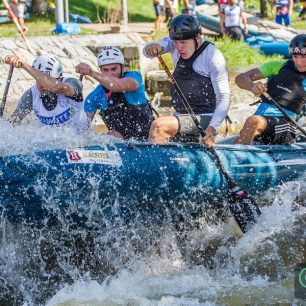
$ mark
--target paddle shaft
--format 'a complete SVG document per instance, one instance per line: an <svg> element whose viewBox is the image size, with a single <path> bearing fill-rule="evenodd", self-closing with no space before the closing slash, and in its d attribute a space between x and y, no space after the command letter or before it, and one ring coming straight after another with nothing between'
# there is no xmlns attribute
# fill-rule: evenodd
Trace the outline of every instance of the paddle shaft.
<svg viewBox="0 0 306 306"><path fill-rule="evenodd" d="M11 65L9 69L8 78L7 76L6 84L3 95L2 103L0 109L0 117L2 117L4 112L5 107L8 93L12 77L14 68L15 67Z"/></svg>
<svg viewBox="0 0 306 306"><path fill-rule="evenodd" d="M198 120L190 106L185 96L181 90L162 57L159 54L158 58L168 77L170 81L175 87L177 91L182 99L183 104L189 114L197 127L200 134L203 138L205 136L205 132L200 124L199 120ZM234 188L236 185L230 177L223 165L216 151L213 147L209 147L211 148L207 148L212 154L215 158L217 163L217 165L221 171L227 181L230 188Z"/></svg>
<svg viewBox="0 0 306 306"><path fill-rule="evenodd" d="M291 118L278 102L275 101L269 94L265 92L265 93L261 94L267 99L283 114L285 119L295 127L302 132L304 136L306 136L306 132L296 121Z"/></svg>
<svg viewBox="0 0 306 306"><path fill-rule="evenodd" d="M224 177L227 182L228 187L227 194L228 204L230 211L234 218L237 224L243 233L247 231L250 225L256 222L256 216L261 214L260 210L258 206L254 200L232 180L227 171L223 165L214 147L207 147L207 149L213 156L215 160L215 164ZM203 138L205 136L205 132L199 122L185 96L182 92L176 81L161 56L157 56L160 62L169 78L171 83L172 83L182 99L183 104L189 114L197 127L200 134Z"/></svg>

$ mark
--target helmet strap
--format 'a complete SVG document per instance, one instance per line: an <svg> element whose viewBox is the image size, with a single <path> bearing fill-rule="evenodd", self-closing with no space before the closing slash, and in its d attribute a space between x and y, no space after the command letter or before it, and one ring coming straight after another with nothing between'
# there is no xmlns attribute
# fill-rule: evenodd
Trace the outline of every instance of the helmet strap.
<svg viewBox="0 0 306 306"><path fill-rule="evenodd" d="M198 49L199 45L197 41L197 37L194 37L195 49L195 53L197 49Z"/></svg>

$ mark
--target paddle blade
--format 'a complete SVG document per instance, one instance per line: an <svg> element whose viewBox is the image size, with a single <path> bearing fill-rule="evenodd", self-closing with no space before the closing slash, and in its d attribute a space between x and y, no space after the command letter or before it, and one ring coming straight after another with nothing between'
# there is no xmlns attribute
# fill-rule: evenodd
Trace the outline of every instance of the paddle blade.
<svg viewBox="0 0 306 306"><path fill-rule="evenodd" d="M256 222L258 217L261 213L259 208L257 204L253 198L248 195L248 193L237 186L233 187L234 188L229 188L228 192L228 196L229 208L235 220L241 229L244 233Z"/></svg>

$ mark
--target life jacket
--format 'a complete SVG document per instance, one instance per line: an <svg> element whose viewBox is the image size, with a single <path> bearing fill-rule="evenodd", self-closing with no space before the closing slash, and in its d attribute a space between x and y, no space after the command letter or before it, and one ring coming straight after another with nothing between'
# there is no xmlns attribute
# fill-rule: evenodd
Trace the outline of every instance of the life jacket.
<svg viewBox="0 0 306 306"><path fill-rule="evenodd" d="M227 6L224 8L225 22L224 20L225 26L226 28L235 27L240 27L240 20L241 8L238 6Z"/></svg>
<svg viewBox="0 0 306 306"><path fill-rule="evenodd" d="M184 59L180 57L173 74L175 80L187 99L189 104L191 108L195 114L213 113L216 107L216 98L213 86L210 77L204 76L199 74L193 70L193 64L200 54L202 54L206 48L211 42L205 41L196 51L189 59ZM175 110L179 113L188 113L180 96L175 88L175 87L172 83L170 86L170 91L172 98L172 103Z"/></svg>
<svg viewBox="0 0 306 306"><path fill-rule="evenodd" d="M35 114L43 125L59 125L69 123L84 127L87 126L88 122L86 114L84 110L83 96L74 99L65 96L61 94L57 94L57 102L55 107L51 110L47 110L43 104L41 94L36 85L31 86L32 99L33 97L32 104L33 110ZM64 82L67 78L61 78L61 81Z"/></svg>
<svg viewBox="0 0 306 306"><path fill-rule="evenodd" d="M284 108L297 114L300 114L303 108L306 103L306 72L300 72L296 70L295 65L293 60L288 60L286 64L282 67L277 75L271 77L268 81L268 87L267 91L270 96L280 104ZM270 103L268 99L263 99L261 102Z"/></svg>
<svg viewBox="0 0 306 306"><path fill-rule="evenodd" d="M107 97L107 107L100 112L104 122L109 130L114 130L118 132L126 139L133 138L137 140L146 140L148 139L150 127L153 120L153 115L148 103L144 103L139 105L133 105L128 102L126 96L121 92L112 92L107 89L103 87Z"/></svg>

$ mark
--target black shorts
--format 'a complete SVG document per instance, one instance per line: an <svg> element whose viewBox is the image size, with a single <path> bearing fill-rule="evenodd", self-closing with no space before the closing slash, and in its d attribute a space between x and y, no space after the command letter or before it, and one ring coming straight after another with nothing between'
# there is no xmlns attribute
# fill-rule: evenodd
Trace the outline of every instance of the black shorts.
<svg viewBox="0 0 306 306"><path fill-rule="evenodd" d="M155 12L156 17L163 16L164 12L164 6L159 5L161 4L155 4L154 2L154 6Z"/></svg>
<svg viewBox="0 0 306 306"><path fill-rule="evenodd" d="M290 144L294 142L296 137L296 128L283 117L263 116L267 121L268 123L267 127L261 135L254 137L254 141L258 142L261 144L269 145L286 144Z"/></svg>
<svg viewBox="0 0 306 306"><path fill-rule="evenodd" d="M231 38L234 40L243 40L243 33L241 28L239 27L229 27L224 30L226 30L226 34Z"/></svg>
<svg viewBox="0 0 306 306"><path fill-rule="evenodd" d="M175 115L178 121L179 127L178 132L176 136L171 138L170 141L189 142L199 142L199 133L198 129L193 120L191 116L187 114L181 114L179 115ZM195 115L199 122L203 130L205 130L208 126L210 122L212 117L211 116L199 115Z"/></svg>

